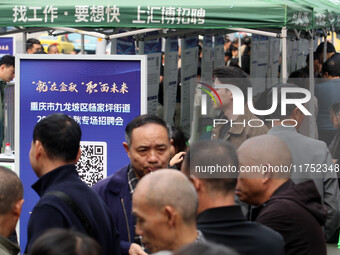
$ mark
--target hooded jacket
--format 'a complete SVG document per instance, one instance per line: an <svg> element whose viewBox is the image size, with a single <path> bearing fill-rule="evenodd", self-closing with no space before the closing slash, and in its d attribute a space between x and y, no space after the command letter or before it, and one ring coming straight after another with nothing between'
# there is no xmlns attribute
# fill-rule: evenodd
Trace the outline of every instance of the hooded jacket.
<svg viewBox="0 0 340 255"><path fill-rule="evenodd" d="M294 184L290 179L277 189L269 200L253 210L252 215L252 219L273 229L280 233L283 237L285 242L285 255L326 255L326 246L324 237L321 226L325 223L327 213L326 209L322 204L320 196L313 181L309 181L298 184Z"/></svg>

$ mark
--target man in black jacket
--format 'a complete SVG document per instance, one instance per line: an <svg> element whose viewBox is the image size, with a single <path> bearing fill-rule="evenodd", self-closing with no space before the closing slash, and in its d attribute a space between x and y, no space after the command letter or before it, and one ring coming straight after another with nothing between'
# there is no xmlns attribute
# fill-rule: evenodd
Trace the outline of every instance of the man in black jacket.
<svg viewBox="0 0 340 255"><path fill-rule="evenodd" d="M81 154L80 150L81 130L78 124L71 118L64 114L51 114L36 124L33 133L33 139L29 156L32 167L39 180L31 186L41 198L35 206L30 217L28 224L28 241L25 253L30 253L30 249L34 241L41 235L51 228L60 228L73 229L89 235L98 241L101 246L103 255L120 255L119 237L110 214L109 210L98 194L80 180L75 165ZM78 208L78 212L66 203L65 200L51 193L57 191L69 197ZM83 217L79 215L80 210Z"/></svg>
<svg viewBox="0 0 340 255"><path fill-rule="evenodd" d="M260 224L247 221L241 210L240 206L235 205L234 196L235 188L237 180L238 161L234 147L228 142L220 140L205 140L193 144L185 158L182 167L182 171L193 183L198 195L199 201L197 223L197 228L201 230L206 239L227 246L232 247L242 255L247 255L284 254L284 243L282 237L276 232ZM206 172L207 169L225 169L229 166L229 171L225 171L221 176L215 172L211 174L214 171Z"/></svg>
<svg viewBox="0 0 340 255"><path fill-rule="evenodd" d="M273 229L280 233L283 237L285 242L285 255L326 255L326 248L324 236L321 227L325 222L327 213L325 208L322 204L320 196L313 181L311 180L299 184L295 184L289 179L290 175L290 171L295 169L291 167L292 161L291 153L287 145L280 139L275 136L269 135L264 135L249 139L241 145L237 152L240 164L240 172L236 192L241 201L257 206L252 212L252 219Z"/></svg>

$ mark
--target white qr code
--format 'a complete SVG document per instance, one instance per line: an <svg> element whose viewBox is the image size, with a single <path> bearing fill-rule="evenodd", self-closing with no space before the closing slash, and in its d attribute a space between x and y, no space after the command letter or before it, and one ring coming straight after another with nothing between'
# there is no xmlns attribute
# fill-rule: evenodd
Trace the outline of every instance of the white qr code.
<svg viewBox="0 0 340 255"><path fill-rule="evenodd" d="M81 152L81 156L77 164L77 169L79 176L84 182L90 186L92 186L101 180L107 177L107 142L99 142L81 141L80 144Z"/></svg>

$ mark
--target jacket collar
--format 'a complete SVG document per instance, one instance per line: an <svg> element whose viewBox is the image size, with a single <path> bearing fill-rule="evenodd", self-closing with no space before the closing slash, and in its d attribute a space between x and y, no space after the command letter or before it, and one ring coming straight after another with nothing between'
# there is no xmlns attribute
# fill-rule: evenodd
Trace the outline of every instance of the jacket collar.
<svg viewBox="0 0 340 255"><path fill-rule="evenodd" d="M222 222L228 221L232 222L237 221L245 221L246 219L244 215L242 214L241 207L239 206L233 205L235 206L227 206L211 208L207 209L200 213L197 217L197 223L202 223L217 222L224 221Z"/></svg>
<svg viewBox="0 0 340 255"><path fill-rule="evenodd" d="M76 167L74 164L68 164L57 168L47 173L39 178L38 181L33 184L32 187L37 193L40 196L44 195L44 194L50 187L58 184L63 183L66 181L80 180L77 172Z"/></svg>
<svg viewBox="0 0 340 255"><path fill-rule="evenodd" d="M11 241L7 238L4 237L0 235L0 246L2 246L6 251L9 254L18 254L20 251L20 247L16 244ZM7 253L2 253L0 248L0 253L3 254L7 254Z"/></svg>
<svg viewBox="0 0 340 255"><path fill-rule="evenodd" d="M129 189L128 184L128 176L127 174L130 167L130 164L125 166L120 169L110 177L110 180L107 188L108 188L109 191L115 194L118 194L124 191L126 188Z"/></svg>

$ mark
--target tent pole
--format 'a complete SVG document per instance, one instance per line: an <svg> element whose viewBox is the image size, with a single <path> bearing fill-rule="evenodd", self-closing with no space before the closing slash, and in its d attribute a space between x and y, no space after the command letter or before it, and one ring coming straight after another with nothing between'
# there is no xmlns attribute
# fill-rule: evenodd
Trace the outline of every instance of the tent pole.
<svg viewBox="0 0 340 255"><path fill-rule="evenodd" d="M287 81L287 28L285 27L283 27L281 31L282 45L282 50L281 67L281 71L282 83L286 83Z"/></svg>
<svg viewBox="0 0 340 255"><path fill-rule="evenodd" d="M81 34L81 54L84 54L84 50L85 36L84 34Z"/></svg>
<svg viewBox="0 0 340 255"><path fill-rule="evenodd" d="M308 103L308 108L312 115L309 118L309 135L311 138L315 138L315 131L316 133L315 126L316 126L314 114L315 114L314 103L314 89L315 85L314 80L314 32L313 29L311 33L310 31L309 48L309 90L311 94L311 99Z"/></svg>
<svg viewBox="0 0 340 255"><path fill-rule="evenodd" d="M241 54L241 36L239 31L238 36L238 54L239 62L239 66L242 67Z"/></svg>
<svg viewBox="0 0 340 255"><path fill-rule="evenodd" d="M327 59L327 35L325 35L324 37L324 41L323 56L323 63L325 63Z"/></svg>
<svg viewBox="0 0 340 255"><path fill-rule="evenodd" d="M63 27L53 27L52 29L60 30L69 32L74 33L82 34L91 36L99 38L105 39L107 36L103 34L97 32L93 32L81 30L73 28Z"/></svg>
<svg viewBox="0 0 340 255"><path fill-rule="evenodd" d="M279 34L277 33L268 32L256 30L254 29L238 28L228 28L227 30L235 31L240 32L238 31L242 32L256 34L265 36L278 38L279 36Z"/></svg>
<svg viewBox="0 0 340 255"><path fill-rule="evenodd" d="M143 29L131 31L117 34L111 35L110 34L109 39L114 39L124 37L140 34L150 32L156 31L163 30L163 28L152 28L148 29Z"/></svg>
<svg viewBox="0 0 340 255"><path fill-rule="evenodd" d="M26 47L27 36L27 32L24 32L23 35L23 45L24 43L23 49L23 53L27 53L26 50L27 50Z"/></svg>

